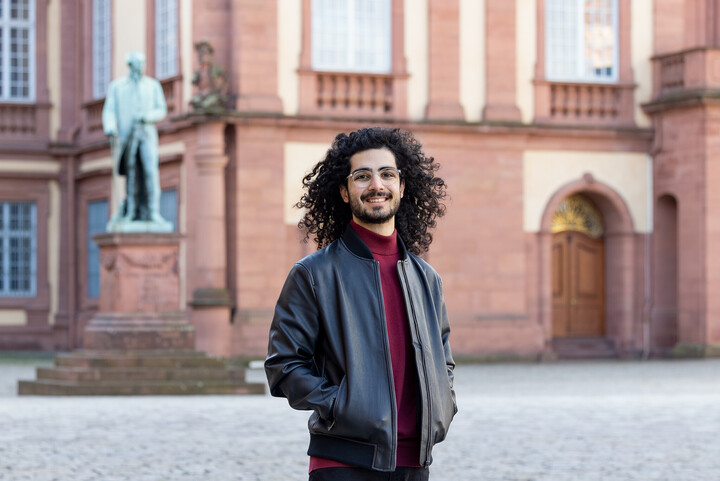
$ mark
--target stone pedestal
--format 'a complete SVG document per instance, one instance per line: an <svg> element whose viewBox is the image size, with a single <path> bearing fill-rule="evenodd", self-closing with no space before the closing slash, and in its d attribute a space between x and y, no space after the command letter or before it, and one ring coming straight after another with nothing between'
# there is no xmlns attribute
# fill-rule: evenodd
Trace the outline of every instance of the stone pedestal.
<svg viewBox="0 0 720 481"><path fill-rule="evenodd" d="M195 332L180 301L180 234L107 233L94 237L100 248L101 278L100 309L84 330L83 349L55 357L55 367L37 369L37 381L19 381L18 392L22 395L162 395L185 394L259 394L265 391L264 383L246 383L244 366L234 365L221 358L212 358L195 350Z"/></svg>
<svg viewBox="0 0 720 481"><path fill-rule="evenodd" d="M193 328L180 304L179 249L180 249L180 234L108 233L93 237L100 248L101 283L100 309L85 328L82 347L93 350L193 349L195 341Z"/></svg>

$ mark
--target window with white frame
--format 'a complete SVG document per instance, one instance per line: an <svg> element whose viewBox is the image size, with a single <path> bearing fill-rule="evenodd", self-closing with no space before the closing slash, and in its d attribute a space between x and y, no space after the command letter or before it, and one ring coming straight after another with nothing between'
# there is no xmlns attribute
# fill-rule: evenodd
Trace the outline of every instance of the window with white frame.
<svg viewBox="0 0 720 481"><path fill-rule="evenodd" d="M37 223L35 202L14 202L0 201L0 297L31 297L36 295L36 278L37 268L36 235Z"/></svg>
<svg viewBox="0 0 720 481"><path fill-rule="evenodd" d="M109 204L107 200L88 201L87 220L87 260L86 264L87 268L87 297L96 298L100 296L100 253L99 248L93 239L93 235L106 232L106 225L108 218Z"/></svg>
<svg viewBox="0 0 720 481"><path fill-rule="evenodd" d="M92 17L92 86L93 98L97 99L105 97L111 79L111 19L110 0L93 0Z"/></svg>
<svg viewBox="0 0 720 481"><path fill-rule="evenodd" d="M177 48L178 42L178 21L177 0L155 0L155 76L160 79L168 78L178 74Z"/></svg>
<svg viewBox="0 0 720 481"><path fill-rule="evenodd" d="M313 0L311 21L312 29L311 37L312 47L312 66L313 70L382 73L390 73L392 66L391 0Z"/></svg>
<svg viewBox="0 0 720 481"><path fill-rule="evenodd" d="M35 101L35 2L31 0L0 0L0 101Z"/></svg>
<svg viewBox="0 0 720 481"><path fill-rule="evenodd" d="M548 80L586 82L612 82L618 80L618 7L617 0L546 0L545 52L546 62L546 75Z"/></svg>

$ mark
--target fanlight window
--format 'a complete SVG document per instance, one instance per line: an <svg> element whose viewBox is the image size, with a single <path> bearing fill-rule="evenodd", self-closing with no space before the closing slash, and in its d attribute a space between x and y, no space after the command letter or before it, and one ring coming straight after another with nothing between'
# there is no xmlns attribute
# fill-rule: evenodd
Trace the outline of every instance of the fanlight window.
<svg viewBox="0 0 720 481"><path fill-rule="evenodd" d="M562 201L554 213L551 226L551 232L556 233L566 231L575 231L583 233L593 238L598 238L602 237L604 231L602 218L601 214L591 200L581 194L577 194L568 197Z"/></svg>

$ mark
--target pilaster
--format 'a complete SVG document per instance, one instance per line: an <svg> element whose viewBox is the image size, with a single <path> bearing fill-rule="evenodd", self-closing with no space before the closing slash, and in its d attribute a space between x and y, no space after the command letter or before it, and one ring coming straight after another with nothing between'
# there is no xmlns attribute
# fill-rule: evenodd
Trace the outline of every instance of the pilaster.
<svg viewBox="0 0 720 481"><path fill-rule="evenodd" d="M230 321L230 311L233 303L227 288L227 242L226 219L225 169L229 160L225 152L225 122L218 120L209 120L196 124L196 144L189 160L193 163L195 176L189 181L194 182L192 199L194 216L192 255L194 259L194 268L189 274L192 278L193 290L190 304L193 310L192 318L196 331L196 345L199 350L215 355L223 356L229 355Z"/></svg>
<svg viewBox="0 0 720 481"><path fill-rule="evenodd" d="M282 113L282 104L277 92L277 51L278 47L277 32L277 1L234 0L231 21L234 36L232 50L232 64L234 68L231 91L237 94L236 109L240 111L269 112Z"/></svg>
<svg viewBox="0 0 720 481"><path fill-rule="evenodd" d="M486 0L486 105L483 110L483 120L488 121L500 121L521 122L521 113L516 103L516 2L507 0Z"/></svg>
<svg viewBox="0 0 720 481"><path fill-rule="evenodd" d="M459 0L428 0L428 6L429 10L428 19L429 76L428 103L426 111L426 117L431 120L444 119L460 120L464 118L464 112L459 100L460 77L459 58Z"/></svg>

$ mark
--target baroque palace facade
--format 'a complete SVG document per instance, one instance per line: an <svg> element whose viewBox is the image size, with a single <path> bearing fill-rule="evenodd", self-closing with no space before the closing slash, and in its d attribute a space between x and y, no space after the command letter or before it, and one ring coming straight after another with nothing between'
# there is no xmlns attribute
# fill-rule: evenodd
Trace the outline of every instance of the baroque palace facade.
<svg viewBox="0 0 720 481"><path fill-rule="evenodd" d="M412 130L440 165L450 196L427 258L443 277L455 355L468 358L550 358L577 349L623 357L717 354L720 347L720 181L720 55L720 1L707 0L0 0L0 350L70 350L82 346L83 330L98 308L102 263L92 236L103 231L111 210L112 160L100 117L108 82L127 73L124 57L129 50L145 52L148 75L160 79L170 115L158 124L163 214L181 235L180 306L195 327L197 348L219 356L263 356L275 300L292 263L315 248L300 242L297 209L302 175L323 156L336 133L370 125L390 125ZM229 96L225 110L192 109L191 101L202 90L197 81L211 70ZM213 56L199 59L196 43L210 44Z"/></svg>

